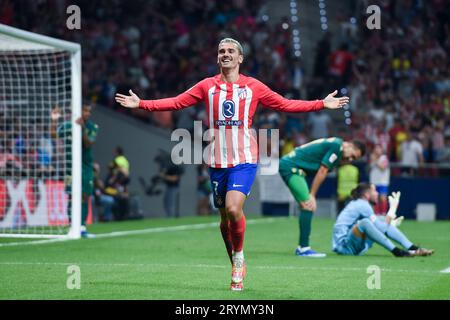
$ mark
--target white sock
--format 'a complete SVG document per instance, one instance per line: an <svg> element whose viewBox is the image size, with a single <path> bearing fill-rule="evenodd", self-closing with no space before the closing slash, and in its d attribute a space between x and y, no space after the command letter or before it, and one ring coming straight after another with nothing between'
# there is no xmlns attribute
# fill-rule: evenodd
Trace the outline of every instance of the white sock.
<svg viewBox="0 0 450 320"><path fill-rule="evenodd" d="M308 251L306 250L310 250L310 247L300 247L299 245L300 252L303 252L301 253Z"/></svg>
<svg viewBox="0 0 450 320"><path fill-rule="evenodd" d="M244 258L244 256L243 249L242 251L236 252L233 253L233 261L236 260L242 260L243 262Z"/></svg>

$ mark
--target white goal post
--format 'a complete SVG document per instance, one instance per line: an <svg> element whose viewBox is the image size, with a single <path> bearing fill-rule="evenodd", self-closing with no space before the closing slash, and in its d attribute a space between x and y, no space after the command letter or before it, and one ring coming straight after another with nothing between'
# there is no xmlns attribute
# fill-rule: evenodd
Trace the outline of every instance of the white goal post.
<svg viewBox="0 0 450 320"><path fill-rule="evenodd" d="M75 122L81 115L81 48L79 44L45 36L0 24L0 237L55 238L80 238L81 220L81 129ZM50 118L51 113L56 107L60 110L61 118L57 123ZM64 136L60 127L70 124ZM66 192L67 187L71 187L71 192Z"/></svg>

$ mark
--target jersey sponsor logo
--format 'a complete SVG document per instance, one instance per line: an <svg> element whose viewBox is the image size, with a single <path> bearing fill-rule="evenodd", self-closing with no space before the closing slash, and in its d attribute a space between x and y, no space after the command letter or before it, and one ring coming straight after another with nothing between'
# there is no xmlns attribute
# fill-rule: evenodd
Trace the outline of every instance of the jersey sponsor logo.
<svg viewBox="0 0 450 320"><path fill-rule="evenodd" d="M334 152L329 158L329 162L331 163L335 162L338 157L337 156Z"/></svg>
<svg viewBox="0 0 450 320"><path fill-rule="evenodd" d="M240 120L216 120L215 122L216 126L241 126L243 122Z"/></svg>
<svg viewBox="0 0 450 320"><path fill-rule="evenodd" d="M222 108L222 112L224 117L228 119L233 117L235 113L235 105L234 101L230 100L225 100L223 103Z"/></svg>

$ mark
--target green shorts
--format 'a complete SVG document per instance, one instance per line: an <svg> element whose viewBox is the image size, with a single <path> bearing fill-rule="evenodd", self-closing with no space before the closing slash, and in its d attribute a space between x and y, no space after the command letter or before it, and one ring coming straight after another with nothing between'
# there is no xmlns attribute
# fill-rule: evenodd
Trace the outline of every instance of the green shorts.
<svg viewBox="0 0 450 320"><path fill-rule="evenodd" d="M92 176L83 174L82 177L82 193L88 195L88 196L93 195L94 191L94 180ZM72 177L68 175L65 178L65 192L69 195L73 194L72 193Z"/></svg>
<svg viewBox="0 0 450 320"><path fill-rule="evenodd" d="M302 170L297 168L282 168L281 165L279 171L282 178L285 183L288 187L291 193L294 197L297 202L303 202L309 200L309 196L310 194L308 185L306 181L305 176Z"/></svg>

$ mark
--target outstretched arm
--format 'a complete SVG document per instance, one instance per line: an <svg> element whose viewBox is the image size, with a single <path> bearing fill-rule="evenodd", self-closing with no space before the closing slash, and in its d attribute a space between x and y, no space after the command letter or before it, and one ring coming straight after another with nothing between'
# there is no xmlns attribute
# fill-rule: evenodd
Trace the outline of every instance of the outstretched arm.
<svg viewBox="0 0 450 320"><path fill-rule="evenodd" d="M260 91L260 102L264 105L272 109L284 112L303 112L316 111L320 110L324 108L333 109L341 108L349 102L349 97L344 97L336 98L337 90L330 94L322 100L314 100L310 101L300 100L293 100L287 99L283 97L277 93L273 91L265 85L261 83Z"/></svg>
<svg viewBox="0 0 450 320"><path fill-rule="evenodd" d="M131 90L129 90L129 96L117 93L115 99L118 103L127 108L141 108L150 111L162 111L179 110L193 105L197 103L203 99L203 91L198 83L193 87L181 94L176 97L162 99L152 100L142 100Z"/></svg>

